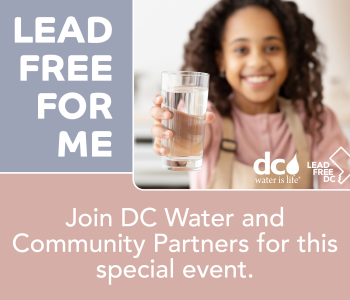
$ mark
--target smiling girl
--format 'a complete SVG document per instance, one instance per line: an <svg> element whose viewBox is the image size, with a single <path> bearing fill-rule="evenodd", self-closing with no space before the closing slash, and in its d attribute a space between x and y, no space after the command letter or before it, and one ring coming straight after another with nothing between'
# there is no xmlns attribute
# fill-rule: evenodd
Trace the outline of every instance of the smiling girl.
<svg viewBox="0 0 350 300"><path fill-rule="evenodd" d="M350 173L347 154L343 151L339 152L335 166L329 159L338 148L342 147L349 153L349 144L344 136L333 112L322 104L322 85L320 56L318 52L319 43L313 31L313 22L298 11L296 3L277 0L222 0L209 10L190 33L190 40L185 47L185 62L183 70L209 73L211 79L209 91L209 99L204 142L203 166L200 171L190 173L191 188L199 189L208 188L218 189L273 188L304 188L308 189L313 188L313 172L307 163L316 162L329 162L336 182L326 181L323 176L319 176L317 185L321 188L350 188L350 178L341 185L338 181L339 175L345 176ZM175 133L161 126L161 120L167 120L172 117L169 111L161 107L163 99L159 94L152 99L155 105L149 113L156 121L151 133L156 137L153 151L159 155L166 155L168 150L161 145L161 139L171 139ZM297 152L299 171L295 177L297 182L288 182L285 171L281 181L281 175ZM264 164L254 165L257 160L265 158L269 154L271 159ZM275 160L280 160L274 167L275 173L266 171ZM265 173L263 184L260 176Z"/></svg>

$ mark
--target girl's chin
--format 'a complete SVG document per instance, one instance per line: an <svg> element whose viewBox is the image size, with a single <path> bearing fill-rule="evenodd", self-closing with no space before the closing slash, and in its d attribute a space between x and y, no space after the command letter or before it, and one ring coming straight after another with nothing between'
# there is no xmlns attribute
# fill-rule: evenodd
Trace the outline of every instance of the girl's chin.
<svg viewBox="0 0 350 300"><path fill-rule="evenodd" d="M245 97L248 101L252 103L261 104L271 102L272 99L274 99L274 95L268 94L270 95L248 95Z"/></svg>

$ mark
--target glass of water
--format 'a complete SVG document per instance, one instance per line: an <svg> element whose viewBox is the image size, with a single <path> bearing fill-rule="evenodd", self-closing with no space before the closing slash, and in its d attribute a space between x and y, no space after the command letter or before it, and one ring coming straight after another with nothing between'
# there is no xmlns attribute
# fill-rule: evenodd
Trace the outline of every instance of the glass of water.
<svg viewBox="0 0 350 300"><path fill-rule="evenodd" d="M162 120L162 127L173 132L173 137L170 139L162 139L162 147L167 148L167 155L162 157L162 165L164 169L176 171L188 171L201 169L202 165L204 139L205 119L208 97L209 74L205 73L184 71L182 72L163 72L162 75L161 92L163 99L162 107L171 113L171 118L168 120Z"/></svg>

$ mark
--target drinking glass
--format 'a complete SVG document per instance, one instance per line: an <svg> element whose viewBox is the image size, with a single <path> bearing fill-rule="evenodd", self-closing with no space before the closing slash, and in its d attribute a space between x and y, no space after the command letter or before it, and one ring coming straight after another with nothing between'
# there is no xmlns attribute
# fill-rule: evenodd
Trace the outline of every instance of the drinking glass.
<svg viewBox="0 0 350 300"><path fill-rule="evenodd" d="M162 120L162 127L171 131L174 136L170 139L161 139L162 147L167 148L167 155L162 157L162 168L174 171L188 171L201 169L202 165L205 124L205 118L207 107L209 79L209 74L197 72L181 71L183 72L162 72L161 93L163 100L162 107L171 113L171 118L168 120Z"/></svg>

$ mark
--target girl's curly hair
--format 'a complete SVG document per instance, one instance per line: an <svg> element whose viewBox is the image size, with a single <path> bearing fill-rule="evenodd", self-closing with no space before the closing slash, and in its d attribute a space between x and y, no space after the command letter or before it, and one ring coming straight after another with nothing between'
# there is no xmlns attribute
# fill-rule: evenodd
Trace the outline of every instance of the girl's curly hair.
<svg viewBox="0 0 350 300"><path fill-rule="evenodd" d="M322 140L321 130L323 123L321 116L324 109L322 102L323 96L321 55L319 51L320 44L313 30L313 21L299 11L297 6L294 2L277 0L221 0L205 14L201 21L197 22L194 29L189 34L191 40L185 45L184 64L181 70L192 70L209 73L210 77L209 99L213 102L221 115L229 115L231 110L231 103L227 99L232 90L226 79L221 77L215 58L215 52L221 49L221 41L226 21L236 10L249 6L260 6L272 12L279 22L284 35L290 68L287 78L280 90L280 96L289 99L294 102L299 99L303 100L307 118L305 126L306 131L310 131L310 121L315 118L317 126L317 130Z"/></svg>

